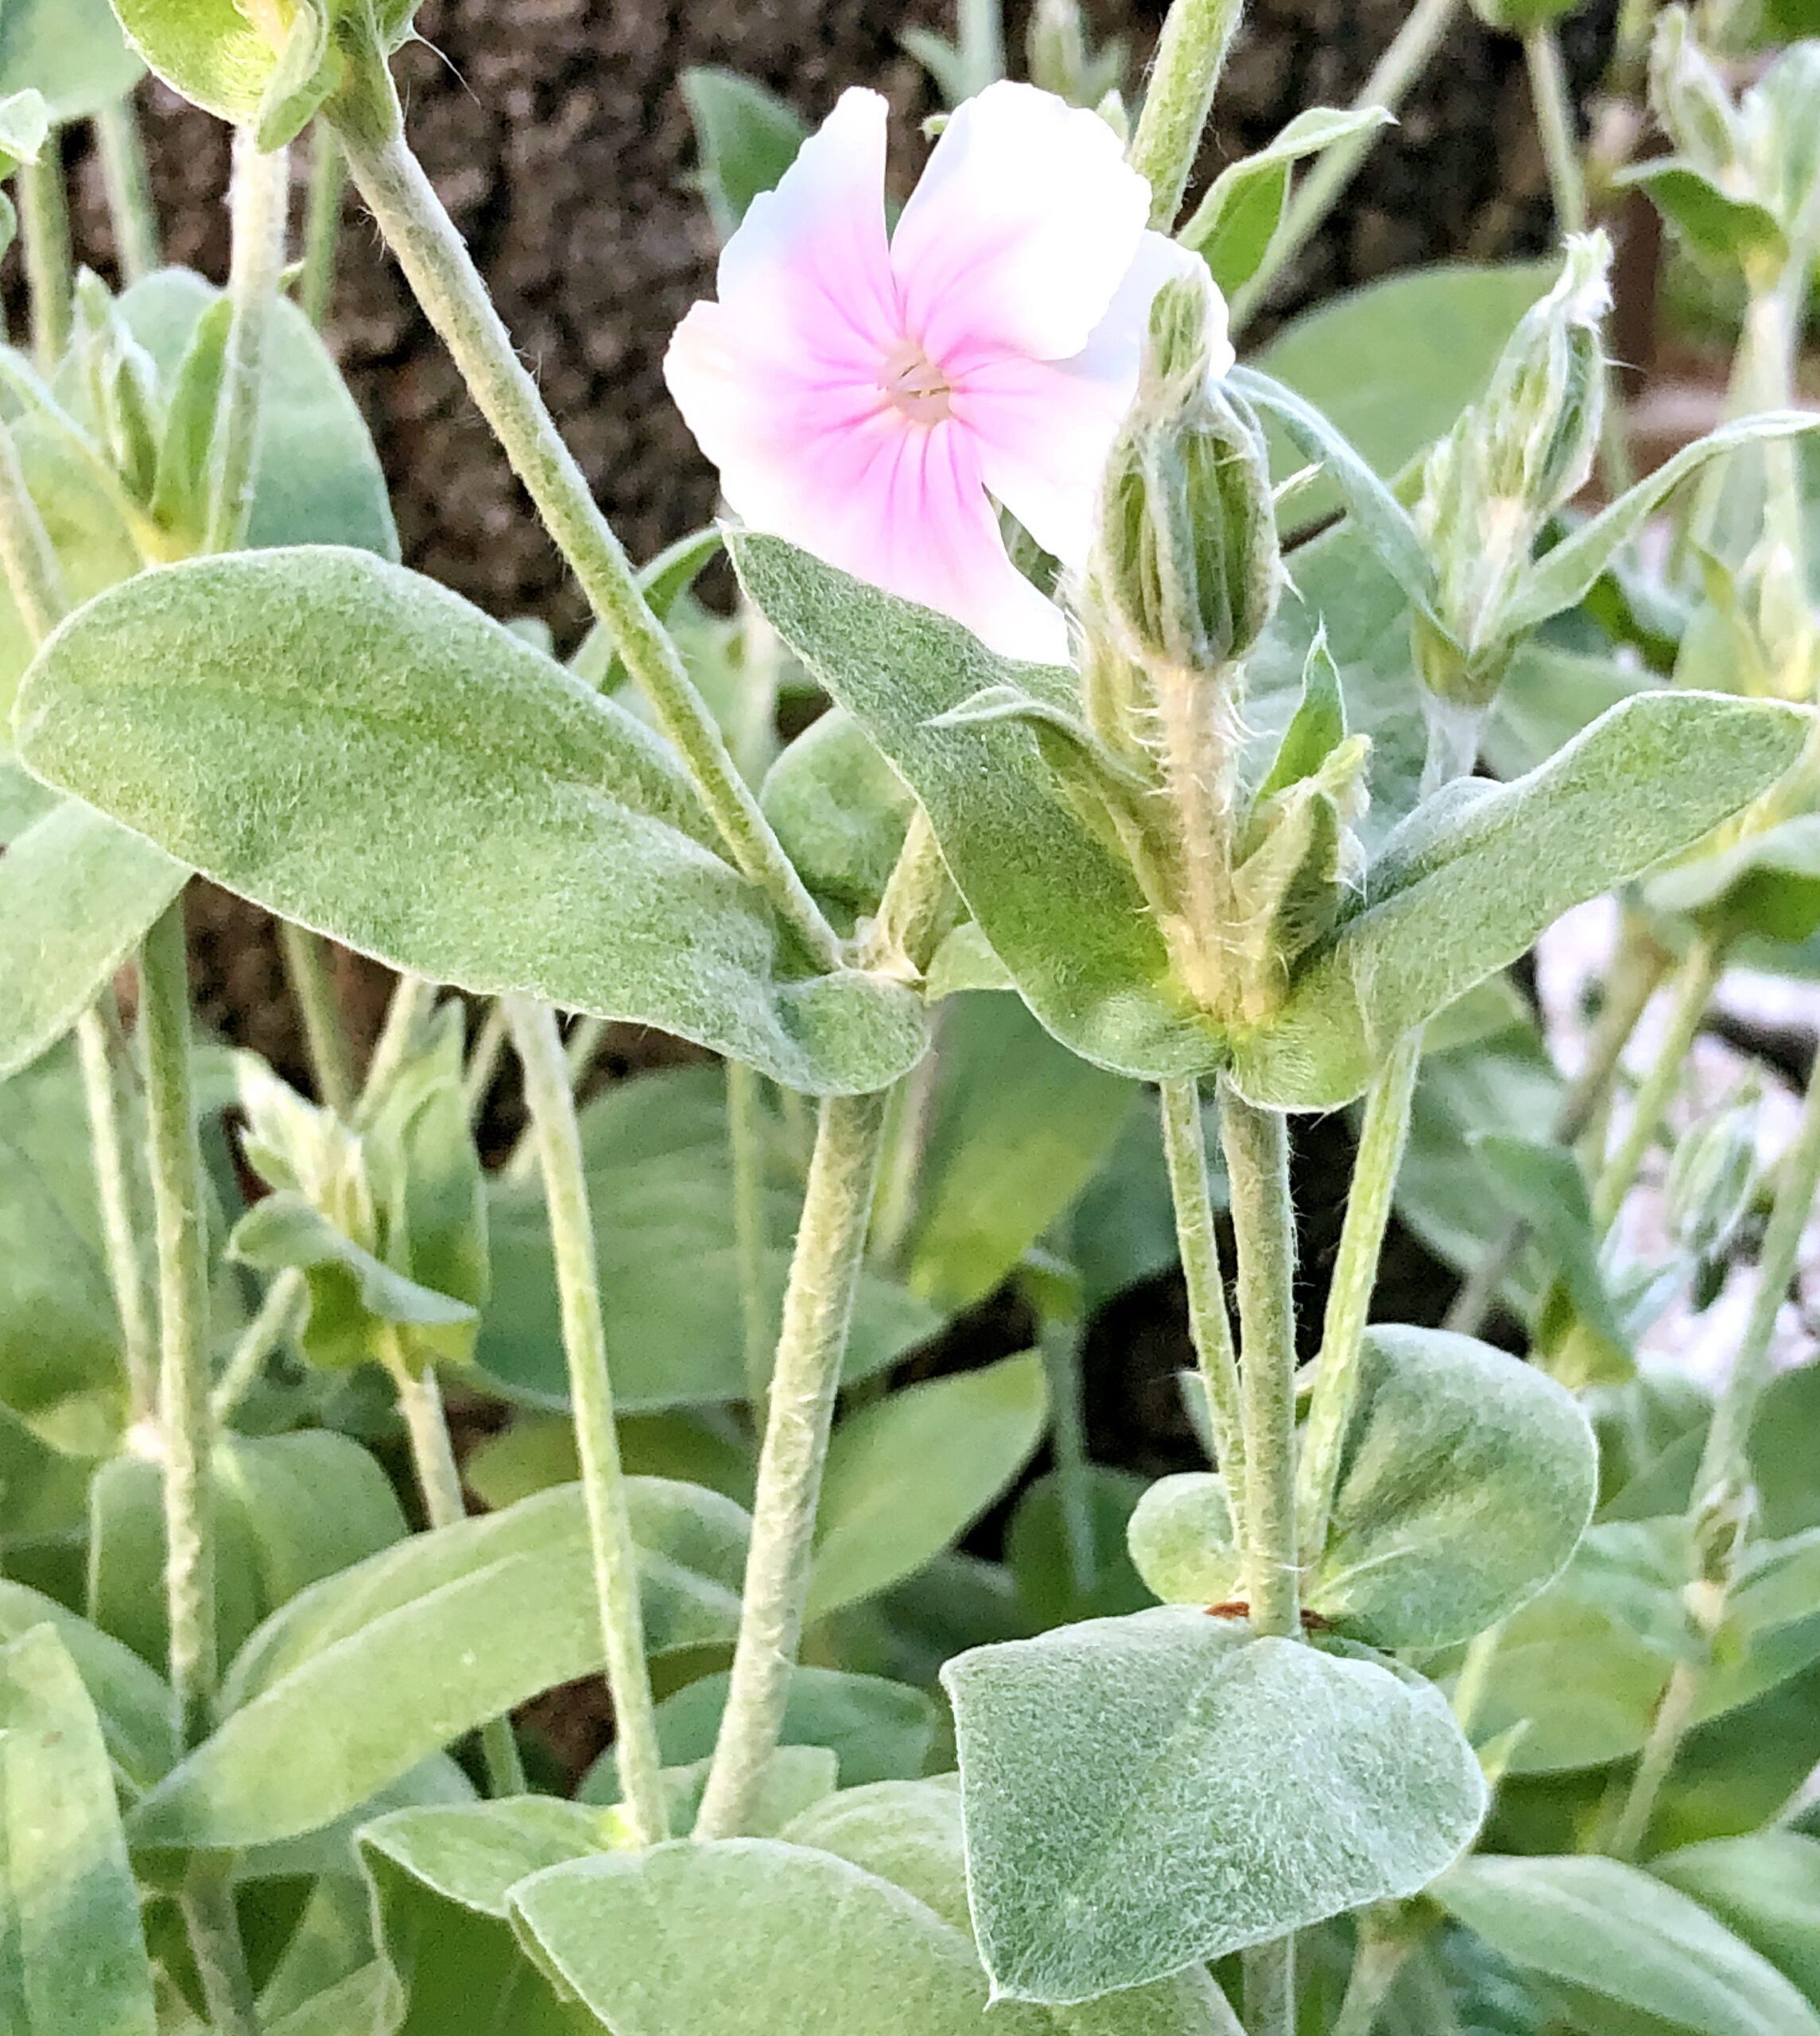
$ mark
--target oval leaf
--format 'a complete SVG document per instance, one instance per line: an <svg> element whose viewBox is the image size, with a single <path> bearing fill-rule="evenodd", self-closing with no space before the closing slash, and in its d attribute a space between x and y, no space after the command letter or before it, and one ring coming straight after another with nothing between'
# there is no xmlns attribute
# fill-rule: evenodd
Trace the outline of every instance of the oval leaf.
<svg viewBox="0 0 1820 2036"><path fill-rule="evenodd" d="M1253 1639L1241 1623L1165 1607L960 1655L941 1672L957 1713L972 1906L981 1951L999 1993L1062 2004L1144 1984L1369 1902L1413 1894L1446 1868L1473 1836L1485 1805L1479 1766L1433 1686L1386 1663L1275 1638Z"/></svg>
<svg viewBox="0 0 1820 2036"><path fill-rule="evenodd" d="M799 1090L848 1092L886 1086L921 1055L925 1026L904 988L857 972L789 980L778 929L764 899L715 853L707 815L666 744L515 635L431 582L360 552L324 546L195 561L112 589L73 616L45 647L21 686L17 724L20 752L38 774L89 800L231 889L396 966L470 990L516 993L661 1028L739 1059Z"/></svg>

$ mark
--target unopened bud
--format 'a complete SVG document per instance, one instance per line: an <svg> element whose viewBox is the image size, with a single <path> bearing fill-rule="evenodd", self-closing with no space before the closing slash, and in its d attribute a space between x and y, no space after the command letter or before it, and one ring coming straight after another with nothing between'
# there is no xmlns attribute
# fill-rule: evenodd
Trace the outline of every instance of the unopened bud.
<svg viewBox="0 0 1820 2036"><path fill-rule="evenodd" d="M1147 354L1135 399L1113 447L1102 489L1100 524L1089 573L1090 599L1123 651L1141 665L1159 664L1176 671L1214 675L1244 660L1274 612L1283 579L1263 431L1250 410L1215 380L1231 362L1222 305L1209 283L1186 279L1165 285L1153 305Z"/></svg>
<svg viewBox="0 0 1820 2036"><path fill-rule="evenodd" d="M1650 51L1649 97L1652 108L1682 157L1714 181L1725 186L1740 155L1740 132L1731 97L1721 77L1697 41L1686 8L1671 5L1659 17Z"/></svg>
<svg viewBox="0 0 1820 2036"><path fill-rule="evenodd" d="M1562 274L1553 288L1523 316L1506 345L1484 396L1465 412L1429 456L1414 518L1436 567L1437 589L1433 616L1418 616L1414 632L1414 660L1425 683L1439 697L1482 707L1495 693L1515 646L1501 628L1501 618L1547 519L1584 485L1591 472L1601 430L1606 367L1600 326L1609 305L1610 243L1602 232L1568 238Z"/></svg>
<svg viewBox="0 0 1820 2036"><path fill-rule="evenodd" d="M1702 1260L1715 1257L1732 1241L1748 1213L1762 1185L1764 1175L1757 1144L1764 1092L1760 1081L1748 1076L1726 1104L1697 1121L1678 1144L1668 1173L1666 1198L1669 1228L1685 1250Z"/></svg>

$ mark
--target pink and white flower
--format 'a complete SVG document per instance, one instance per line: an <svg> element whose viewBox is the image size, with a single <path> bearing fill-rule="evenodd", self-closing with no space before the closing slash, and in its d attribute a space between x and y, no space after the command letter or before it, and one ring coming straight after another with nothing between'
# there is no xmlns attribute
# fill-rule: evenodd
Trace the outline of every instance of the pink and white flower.
<svg viewBox="0 0 1820 2036"><path fill-rule="evenodd" d="M1067 657L1065 617L1012 564L1001 538L996 503L1069 568L1085 560L1102 468L1135 385L1151 298L1170 275L1207 274L1199 260L1146 227L1151 195L1104 121L1028 85L993 84L953 113L889 239L883 201L888 107L875 91L848 90L774 191L756 200L720 257L717 300L694 305L671 340L665 373L681 413L720 474L728 504L750 526L790 540L856 576L957 618L1002 655L1054 662Z"/></svg>

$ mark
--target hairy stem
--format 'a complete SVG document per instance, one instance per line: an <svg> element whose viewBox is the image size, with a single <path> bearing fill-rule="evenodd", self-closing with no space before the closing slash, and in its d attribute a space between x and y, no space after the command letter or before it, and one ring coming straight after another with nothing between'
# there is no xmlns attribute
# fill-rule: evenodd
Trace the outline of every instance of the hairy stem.
<svg viewBox="0 0 1820 2036"><path fill-rule="evenodd" d="M1588 204L1578 139L1557 33L1552 23L1543 23L1525 32L1523 40L1534 115L1547 169L1558 233L1563 235L1585 232L1588 221Z"/></svg>
<svg viewBox="0 0 1820 2036"><path fill-rule="evenodd" d="M420 1025L434 1005L436 987L418 977L405 973L398 977L382 1028L370 1057L362 1094L362 1108L375 1103L381 1098L411 1051Z"/></svg>
<svg viewBox="0 0 1820 2036"><path fill-rule="evenodd" d="M743 1829L766 1765L777 1745L800 1642L821 1482L881 1152L887 1094L824 1100L784 1305L759 1467L741 1618L725 1708L695 1831L698 1839L736 1836Z"/></svg>
<svg viewBox="0 0 1820 2036"><path fill-rule="evenodd" d="M1606 988L1605 997L1589 1038L1586 1063L1564 1097L1550 1134L1555 1143L1572 1147L1588 1132L1609 1098L1627 1047L1667 970L1668 957L1652 939L1628 926ZM1459 1333L1476 1335L1494 1307L1504 1282L1527 1235L1527 1226L1519 1220L1510 1224L1473 1269L1446 1316L1443 1327Z"/></svg>
<svg viewBox="0 0 1820 2036"><path fill-rule="evenodd" d="M1225 1484L1236 1528L1244 1518L1247 1464L1240 1374L1228 1310L1210 1192L1198 1082L1192 1077L1164 1080L1159 1086L1162 1138L1189 1309L1189 1325L1212 1424L1218 1469Z"/></svg>
<svg viewBox="0 0 1820 2036"><path fill-rule="evenodd" d="M347 182L347 165L338 135L325 120L317 120L312 129L310 178L305 217L302 274L298 286L298 304L312 324L320 329L326 321L333 291L337 251Z"/></svg>
<svg viewBox="0 0 1820 2036"><path fill-rule="evenodd" d="M1340 142L1325 150L1302 181L1258 270L1234 296L1231 307L1231 328L1236 333L1259 307L1288 266L1327 217L1361 166L1380 130L1371 128ZM1442 42L1460 9L1462 0L1418 0L1352 103L1356 111L1378 107L1393 113Z"/></svg>
<svg viewBox="0 0 1820 2036"><path fill-rule="evenodd" d="M840 966L841 944L794 868L734 764L722 734L642 593L626 556L518 353L465 245L424 171L404 142L394 96L379 121L347 120L339 129L354 179L422 306L593 608L693 775L739 868L763 891L812 958L825 968Z"/></svg>
<svg viewBox="0 0 1820 2036"><path fill-rule="evenodd" d="M285 1337L301 1325L307 1292L306 1276L295 1268L286 1268L275 1275L251 1321L246 1326L216 1381L211 1399L211 1414L218 1425L225 1425L258 1380L267 1359Z"/></svg>
<svg viewBox="0 0 1820 2036"><path fill-rule="evenodd" d="M217 2036L258 2036L260 2025L254 1992L244 1955L233 1896L234 1859L232 1854L198 1852L183 1883L178 1902L211 2028Z"/></svg>
<svg viewBox="0 0 1820 2036"><path fill-rule="evenodd" d="M1166 17L1128 160L1150 184L1152 193L1151 225L1166 232L1174 225L1200 146L1227 50L1241 16L1243 0L1175 0Z"/></svg>
<svg viewBox="0 0 1820 2036"><path fill-rule="evenodd" d="M1399 1041L1368 1091L1323 1329L1313 1393L1304 1428L1299 1484L1298 1544L1314 1560L1325 1545L1346 1433L1357 1397L1365 1328L1409 1128L1411 1105L1422 1051L1419 1029Z"/></svg>
<svg viewBox="0 0 1820 2036"><path fill-rule="evenodd" d="M471 1125L479 1124L502 1064L509 1032L503 1001L495 999L488 1007L480 1028L468 1049L463 1082L464 1103Z"/></svg>
<svg viewBox="0 0 1820 2036"><path fill-rule="evenodd" d="M1246 1498L1240 1524L1252 1627L1260 1635L1300 1637L1300 1600L1295 1500L1294 1378L1296 1357L1293 1287L1297 1239L1289 1187L1286 1120L1281 1112L1257 1109L1223 1081L1220 1094L1222 1131L1237 1249Z"/></svg>
<svg viewBox="0 0 1820 2036"><path fill-rule="evenodd" d="M157 222L149 191L146 156L134 102L130 94L110 103L95 114L93 124L118 268L124 283L130 286L157 270L161 260Z"/></svg>
<svg viewBox="0 0 1820 2036"><path fill-rule="evenodd" d="M140 1029L144 1050L149 1145L160 1304L160 1414L162 1439L170 1683L184 1744L193 1744L207 1733L218 1670L213 1580L212 1503L208 1465L213 1429L209 1404L209 1303L202 1161L195 1117L184 908L180 897L147 934L142 953Z"/></svg>
<svg viewBox="0 0 1820 2036"><path fill-rule="evenodd" d="M607 1677L615 1721L615 1757L633 1836L639 1844L659 1844L670 1835L640 1606L638 1553L619 1449L600 1301L596 1247L580 1137L568 1066L554 1012L547 1005L514 997L506 1003L508 1022L525 1074L526 1096L540 1152L557 1280L572 1416L587 1517Z"/></svg>
<svg viewBox="0 0 1820 2036"><path fill-rule="evenodd" d="M1081 1323L1062 1318L1044 1323L1039 1341L1049 1390L1051 1413L1050 1440L1068 1576L1077 1597L1085 1599L1092 1587L1098 1568L1092 1483L1083 1405L1081 1355Z"/></svg>
<svg viewBox="0 0 1820 2036"><path fill-rule="evenodd" d="M119 1094L111 1028L101 1008L91 1008L78 1022L76 1035L108 1275L121 1329L122 1362L128 1386L130 1415L134 1423L151 1417L157 1406L157 1379L154 1333L133 1207L132 1179L122 1129Z"/></svg>
<svg viewBox="0 0 1820 2036"><path fill-rule="evenodd" d="M413 1471L429 1524L433 1529L455 1525L467 1517L466 1504L439 1383L433 1367L426 1363L420 1369L409 1359L396 1329L389 1331L384 1362L397 1392L400 1412L406 1425ZM509 1719L495 1718L482 1726L479 1736L489 1793L495 1797L525 1793L526 1784L520 1755Z"/></svg>
<svg viewBox="0 0 1820 2036"><path fill-rule="evenodd" d="M73 302L73 262L60 130L53 126L47 138L38 163L21 165L15 175L23 262L29 290L33 356L40 373L48 375L60 360L71 338Z"/></svg>
<svg viewBox="0 0 1820 2036"><path fill-rule="evenodd" d="M1288 1937L1251 1948L1243 1953L1244 2026L1248 2036L1295 2036L1295 1966L1294 1937Z"/></svg>
<svg viewBox="0 0 1820 2036"><path fill-rule="evenodd" d="M1700 933L1676 976L1671 1007L1662 1039L1635 1098L1631 1118L1622 1139L1599 1173L1591 1199L1595 1226L1601 1234L1610 1227L1637 1176L1684 1077L1688 1057L1724 967L1724 942L1716 932L1707 931Z"/></svg>
<svg viewBox="0 0 1820 2036"><path fill-rule="evenodd" d="M776 1333L768 1294L764 1113L760 1076L747 1065L730 1061L724 1067L730 1175L747 1398L755 1409L764 1407Z"/></svg>
<svg viewBox="0 0 1820 2036"><path fill-rule="evenodd" d="M282 268L289 181L287 151L261 152L248 129L235 131L231 200L232 247L228 287L230 315L220 390L210 449L208 511L202 550L211 554L230 551L243 544L252 510L258 444L264 349L270 307L277 295Z"/></svg>
<svg viewBox="0 0 1820 2036"><path fill-rule="evenodd" d="M1386 1929L1374 1924L1369 1911L1356 1917L1356 1947L1345 1996L1332 2023L1330 2036L1369 2036L1382 2007L1417 1941L1408 1928Z"/></svg>
<svg viewBox="0 0 1820 2036"><path fill-rule="evenodd" d="M321 1102L344 1118L351 1110L356 1094L350 1050L332 973L327 941L310 929L281 919L278 926L281 947L290 985L298 1010Z"/></svg>

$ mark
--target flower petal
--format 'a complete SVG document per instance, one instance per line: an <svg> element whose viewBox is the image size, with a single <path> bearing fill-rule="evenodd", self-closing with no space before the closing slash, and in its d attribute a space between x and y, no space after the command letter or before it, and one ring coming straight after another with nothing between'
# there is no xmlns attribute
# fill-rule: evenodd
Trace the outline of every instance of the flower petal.
<svg viewBox="0 0 1820 2036"><path fill-rule="evenodd" d="M1080 352L1131 264L1147 217L1151 196L1143 178L1123 162L1117 138L1100 118L1029 85L1002 81L962 105L951 117L898 223L890 247L908 331L929 357L953 374L997 352L1059 360Z"/></svg>
<svg viewBox="0 0 1820 2036"><path fill-rule="evenodd" d="M1091 540L1103 470L1116 433L1135 391L1151 301L1162 282L1178 275L1206 279L1217 339L1213 367L1220 374L1232 363L1232 349L1224 339L1224 307L1201 259L1161 235L1147 231L1108 311L1081 352L1065 361L1051 362L1006 356L981 363L957 380L952 400L954 416L976 437L986 486L1045 549L1070 568L1084 565Z"/></svg>
<svg viewBox="0 0 1820 2036"><path fill-rule="evenodd" d="M821 127L806 140L776 188L756 198L721 254L716 284L720 303L736 316L748 349L875 374L877 360L902 335L901 319L887 242L883 199L889 106L877 91L846 90Z"/></svg>

